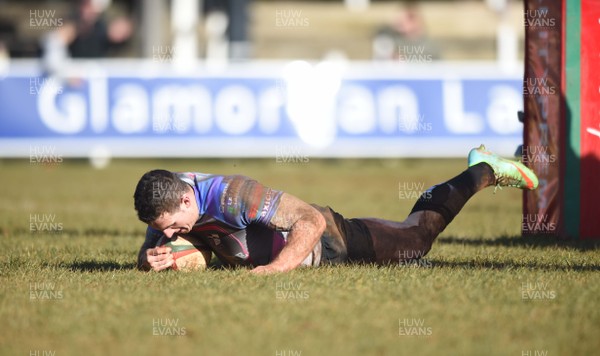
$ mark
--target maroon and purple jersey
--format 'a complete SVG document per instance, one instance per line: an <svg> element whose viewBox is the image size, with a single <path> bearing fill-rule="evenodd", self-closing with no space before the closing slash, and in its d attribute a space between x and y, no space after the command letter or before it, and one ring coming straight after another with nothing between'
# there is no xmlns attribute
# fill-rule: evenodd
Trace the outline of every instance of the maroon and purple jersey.
<svg viewBox="0 0 600 356"><path fill-rule="evenodd" d="M268 264L276 257L285 245L287 232L275 230L269 226L269 222L277 210L282 192L271 189L245 176L233 175L229 176L187 172L177 174L179 178L191 186L194 191L199 210L198 220L189 234L201 238L211 249L224 265L233 266L255 266ZM148 226L145 245L154 247L163 233ZM308 265L318 265L321 258L313 253L302 263ZM320 243L316 249L320 253Z"/></svg>

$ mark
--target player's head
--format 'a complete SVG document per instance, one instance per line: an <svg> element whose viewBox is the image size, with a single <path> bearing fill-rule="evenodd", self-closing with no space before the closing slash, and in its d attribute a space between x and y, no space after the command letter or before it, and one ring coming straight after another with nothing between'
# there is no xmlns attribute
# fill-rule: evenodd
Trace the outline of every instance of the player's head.
<svg viewBox="0 0 600 356"><path fill-rule="evenodd" d="M144 174L138 183L134 195L134 203L139 219L156 229L163 231L169 238L175 233L185 233L189 232L195 223L198 217L198 209L193 189L186 183L177 177L174 173L164 170L154 170Z"/></svg>

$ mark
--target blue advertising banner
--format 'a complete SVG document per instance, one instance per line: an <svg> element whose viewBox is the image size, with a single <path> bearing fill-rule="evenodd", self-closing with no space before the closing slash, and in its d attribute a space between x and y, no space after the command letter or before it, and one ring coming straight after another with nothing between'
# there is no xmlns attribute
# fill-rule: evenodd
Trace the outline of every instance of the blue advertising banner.
<svg viewBox="0 0 600 356"><path fill-rule="evenodd" d="M284 151L320 156L352 157L435 156L464 156L471 147L484 143L503 154L512 154L521 140L523 128L516 118L517 111L522 109L522 81L515 77L503 78L491 71L474 75L447 75L445 71L422 74L382 73L381 69L353 71L351 65L342 72L329 70L319 72L318 67L304 62L285 66L273 66L273 70L223 71L219 73L195 73L183 75L173 72L128 71L95 67L78 76L52 77L40 75L32 68L7 75L0 84L0 157L28 156L32 146L51 145L64 156L85 156L100 146L114 156L138 157L144 156L221 157L274 156Z"/></svg>

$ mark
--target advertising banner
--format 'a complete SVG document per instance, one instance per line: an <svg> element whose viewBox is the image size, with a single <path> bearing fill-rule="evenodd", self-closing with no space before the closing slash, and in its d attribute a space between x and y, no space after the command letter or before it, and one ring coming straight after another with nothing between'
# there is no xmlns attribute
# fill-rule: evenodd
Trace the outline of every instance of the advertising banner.
<svg viewBox="0 0 600 356"><path fill-rule="evenodd" d="M0 81L0 153L3 157L29 156L31 148L51 146L65 156L86 156L93 148L102 147L114 156L133 157L177 156L186 157L265 157L288 153L338 157L464 157L471 148L483 143L503 154L512 155L521 140L523 126L517 121L517 111L522 110L522 82L518 77L501 75L494 69L460 71L446 67L435 70L400 71L376 69L374 64L355 69L350 65L341 72L303 62L293 62L287 65L236 68L215 73L201 72L182 75L170 70L144 70L140 64L128 70L121 66L92 66L79 76L61 78L44 76L27 67L18 73L12 73Z"/></svg>

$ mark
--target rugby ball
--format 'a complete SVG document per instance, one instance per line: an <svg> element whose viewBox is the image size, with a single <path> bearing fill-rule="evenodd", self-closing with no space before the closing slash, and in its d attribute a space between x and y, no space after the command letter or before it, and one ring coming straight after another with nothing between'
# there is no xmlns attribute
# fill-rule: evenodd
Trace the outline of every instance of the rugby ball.
<svg viewBox="0 0 600 356"><path fill-rule="evenodd" d="M174 259L174 263L171 268L174 270L185 271L197 271L204 270L210 262L212 257L212 253L209 247L205 244L197 237L189 236L184 237L175 235L170 239L163 235L157 243L157 247L171 247L172 252Z"/></svg>

